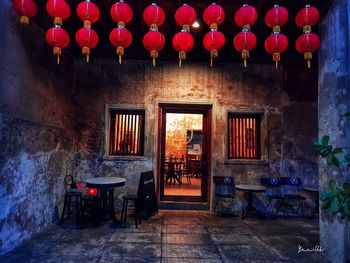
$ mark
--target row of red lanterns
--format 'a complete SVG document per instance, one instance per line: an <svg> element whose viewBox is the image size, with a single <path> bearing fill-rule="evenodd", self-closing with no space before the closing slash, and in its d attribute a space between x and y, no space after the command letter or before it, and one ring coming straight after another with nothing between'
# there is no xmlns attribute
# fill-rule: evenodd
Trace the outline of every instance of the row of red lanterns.
<svg viewBox="0 0 350 263"><path fill-rule="evenodd" d="M319 37L310 29L319 21L319 13L317 8L307 5L296 15L296 24L303 29L303 34L296 40L296 50L303 54L309 68L311 65L312 53L317 50L320 44ZM288 11L283 7L276 5L265 15L265 24L272 28L273 32L265 41L264 45L267 52L271 54L277 66L282 54L288 47L288 38L281 32L281 28L288 20ZM84 27L78 30L75 36L76 41L82 48L82 54L86 56L86 61L89 62L90 50L98 44L98 34L90 27L100 18L100 11L96 4L89 0L85 0L76 7L77 16L84 22ZM70 6L63 0L48 0L46 7L48 14L54 18L54 27L47 31L46 38L49 45L53 47L53 52L58 58L58 64L62 48L68 47L69 37L67 33L62 27L62 21L70 17ZM257 19L257 10L249 5L244 5L234 14L235 23L243 29L234 37L233 44L236 50L240 52L246 67L249 53L256 45L257 40L251 29ZM130 46L132 42L132 35L124 26L131 21L133 14L131 7L122 0L111 6L110 15L117 25L110 33L109 38L112 45L116 47L116 52L119 58L119 64L124 53L124 49ZM150 53L154 65L159 51L164 47L165 37L157 28L164 23L165 15L163 9L154 3L145 9L143 13L143 19L150 28L143 38L143 45ZM225 11L220 5L213 3L204 10L203 17L204 22L210 27L210 31L203 37L203 45L210 52L211 64L214 58L218 57L218 53L223 47L225 43L225 36L218 30L218 26L225 20ZM191 25L196 21L197 17L195 9L189 5L185 4L176 10L175 17L176 23L183 29L173 37L172 44L175 50L179 52L179 64L181 67L181 61L186 59L186 55L194 46L193 36L189 33ZM20 23L30 23L28 17L36 16L37 8L34 0L13 0L13 8L21 16Z"/></svg>

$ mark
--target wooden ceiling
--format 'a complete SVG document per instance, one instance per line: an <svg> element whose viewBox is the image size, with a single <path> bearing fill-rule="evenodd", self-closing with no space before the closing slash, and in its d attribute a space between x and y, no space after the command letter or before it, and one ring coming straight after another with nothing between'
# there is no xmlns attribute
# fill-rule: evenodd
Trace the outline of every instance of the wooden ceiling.
<svg viewBox="0 0 350 263"><path fill-rule="evenodd" d="M258 22L251 28L257 37L257 46L251 53L251 57L248 63L272 63L270 55L264 51L263 45L265 38L271 33L271 29L264 24L264 16L268 10L275 4L279 4L287 8L289 12L289 22L282 28L282 32L289 38L289 46L287 52L282 55L282 63L303 64L303 56L296 52L294 43L296 39L303 31L296 26L294 20L297 12L307 4L310 4L319 8L322 16L326 11L327 5L330 0L325 1L311 0L307 1L303 0L285 0L281 1L263 0L250 0L246 1L236 0L220 0L215 2L221 5L225 10L226 18L223 24L219 26L219 30L224 33L226 40L225 47L219 53L219 58L213 63L222 62L228 62L241 63L240 55L233 47L232 42L234 37L241 29L235 25L233 17L235 12L245 3L252 5L258 9ZM171 45L171 40L174 34L180 31L181 28L175 22L174 15L177 8L186 3L194 7L197 12L198 19L201 25L199 29L191 31L195 39L195 45L192 51L188 53L186 62L191 61L209 61L209 54L204 48L202 44L202 40L205 33L210 29L202 20L202 15L205 8L214 1L204 0L192 0L184 1L159 0L155 2L163 8L166 14L166 18L165 22L158 30L165 35L166 43L164 48L159 54L159 61L178 61L178 55ZM130 47L125 50L125 54L123 59L149 59L149 52L143 47L142 42L143 35L148 31L148 26L142 21L142 13L144 9L154 1L144 0L125 0L132 8L134 13L133 20L126 26L133 35L133 41ZM116 58L115 49L109 42L109 33L117 25L110 16L110 8L117 0L92 0L101 10L101 17L92 27L98 33L100 41L97 47L92 50L91 59L98 58ZM83 23L77 16L75 11L76 7L82 0L66 0L69 4L71 8L71 14L70 18L63 22L63 28L67 30L70 36L71 40L68 51L76 57L82 57L80 48L76 43L74 37L77 30L82 27ZM52 19L48 15L45 8L46 0L37 0L39 11L39 15L33 20L45 31L53 25ZM317 27L312 29L317 32Z"/></svg>

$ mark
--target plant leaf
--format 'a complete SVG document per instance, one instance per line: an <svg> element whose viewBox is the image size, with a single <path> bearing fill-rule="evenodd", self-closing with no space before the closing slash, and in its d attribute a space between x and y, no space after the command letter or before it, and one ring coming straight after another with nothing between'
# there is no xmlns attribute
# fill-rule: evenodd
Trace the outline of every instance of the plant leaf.
<svg viewBox="0 0 350 263"><path fill-rule="evenodd" d="M332 154L332 163L337 167L341 166L340 165L340 163L336 156Z"/></svg>
<svg viewBox="0 0 350 263"><path fill-rule="evenodd" d="M327 146L329 142L329 136L328 135L324 135L321 140L321 144L325 146Z"/></svg>
<svg viewBox="0 0 350 263"><path fill-rule="evenodd" d="M350 112L345 112L347 113L343 114L343 117L350 117Z"/></svg>
<svg viewBox="0 0 350 263"><path fill-rule="evenodd" d="M336 183L332 178L329 182L329 187L331 191L331 192L336 193L337 185L336 187Z"/></svg>
<svg viewBox="0 0 350 263"><path fill-rule="evenodd" d="M337 195L333 192L329 191L325 191L320 194L320 199L323 203L324 202L331 199L335 197Z"/></svg>
<svg viewBox="0 0 350 263"><path fill-rule="evenodd" d="M344 193L349 196L350 196L350 183L344 183L343 185Z"/></svg>
<svg viewBox="0 0 350 263"><path fill-rule="evenodd" d="M333 151L334 156L335 154L339 154L343 152L343 149L341 148L335 148Z"/></svg>
<svg viewBox="0 0 350 263"><path fill-rule="evenodd" d="M330 201L329 200L325 202L324 202L321 207L321 208L325 210L329 208L330 206Z"/></svg>
<svg viewBox="0 0 350 263"><path fill-rule="evenodd" d="M333 214L335 214L339 212L340 210L340 203L338 199L339 198L335 198L331 200L330 209Z"/></svg>

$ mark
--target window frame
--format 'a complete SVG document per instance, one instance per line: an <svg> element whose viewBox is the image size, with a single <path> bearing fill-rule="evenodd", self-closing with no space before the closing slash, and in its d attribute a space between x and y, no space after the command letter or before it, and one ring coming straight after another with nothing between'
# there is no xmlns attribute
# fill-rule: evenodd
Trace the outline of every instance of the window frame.
<svg viewBox="0 0 350 263"><path fill-rule="evenodd" d="M258 111L228 111L227 114L227 130L226 128L227 133L226 148L227 153L226 157L228 162L246 162L263 161L264 151L262 143L263 140L262 135L263 137L262 127L264 116L264 112ZM230 119L235 118L252 118L256 119L256 153L257 151L256 157L252 158L236 157L231 157L230 154Z"/></svg>
<svg viewBox="0 0 350 263"><path fill-rule="evenodd" d="M145 108L132 106L128 107L115 105L106 105L106 121L105 125L106 129L105 136L105 156L108 158L140 158L144 157L145 147L145 140L146 112ZM140 146L140 154L134 154L117 152L113 152L114 137L115 129L115 115L119 114L142 115L141 131L139 140Z"/></svg>

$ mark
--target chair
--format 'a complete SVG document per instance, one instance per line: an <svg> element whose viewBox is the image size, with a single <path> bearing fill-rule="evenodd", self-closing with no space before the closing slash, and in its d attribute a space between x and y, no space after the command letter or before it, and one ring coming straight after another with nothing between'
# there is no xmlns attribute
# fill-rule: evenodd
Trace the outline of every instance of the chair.
<svg viewBox="0 0 350 263"><path fill-rule="evenodd" d="M65 188L66 188L64 196L64 203L61 218L60 223L64 223L65 216L69 217L72 211L71 212L73 206L75 206L76 218L76 224L79 224L80 214L80 199L82 195L83 194L81 189L77 189L76 186L73 176L69 175L67 175L64 180L65 184Z"/></svg>
<svg viewBox="0 0 350 263"><path fill-rule="evenodd" d="M303 203L306 198L300 194L303 191L301 178L297 177L281 177L280 179L283 186L283 201L284 213L286 208L291 210L288 211L295 212L293 213L298 214L300 209L303 216L304 213L302 207ZM293 207L296 205L296 208Z"/></svg>
<svg viewBox="0 0 350 263"><path fill-rule="evenodd" d="M277 178L273 177L271 178L260 178L260 183L264 186L266 187L265 194L265 209L269 211L271 215L274 214L278 214L279 209L283 204L283 200L281 184L280 178ZM273 206L273 201L277 202ZM273 208L275 207L276 209Z"/></svg>
<svg viewBox="0 0 350 263"><path fill-rule="evenodd" d="M213 180L215 184L215 198L214 211L219 214L221 211L217 211L217 207L220 202L221 201L227 199L229 200L229 206L225 209L228 211L233 208L235 195L235 186L233 177L227 176L215 176L214 175Z"/></svg>
<svg viewBox="0 0 350 263"><path fill-rule="evenodd" d="M138 228L138 223L141 224L141 214L140 201L140 197L136 195L125 195L121 198L123 198L123 203L120 222L122 223L126 223L126 221L128 210L133 210L134 212L135 223L135 227ZM130 201L133 203L129 204L129 202Z"/></svg>

